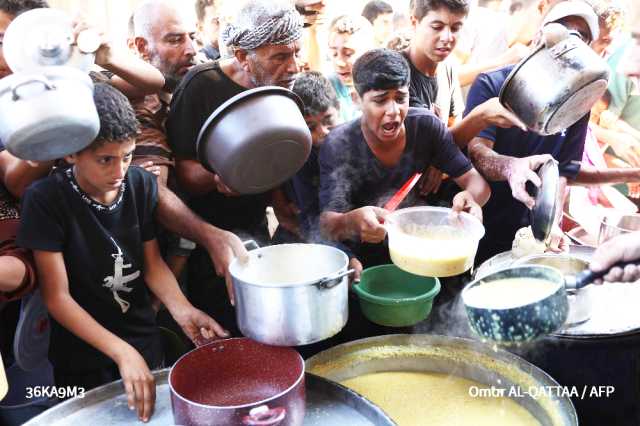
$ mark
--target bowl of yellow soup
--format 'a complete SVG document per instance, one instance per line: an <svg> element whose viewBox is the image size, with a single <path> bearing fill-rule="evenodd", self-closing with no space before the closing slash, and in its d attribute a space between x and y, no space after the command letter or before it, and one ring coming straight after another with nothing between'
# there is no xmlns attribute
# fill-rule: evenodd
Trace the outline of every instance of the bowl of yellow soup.
<svg viewBox="0 0 640 426"><path fill-rule="evenodd" d="M468 213L454 213L450 208L436 207L413 207L398 210L386 217L385 224L388 233L390 257L394 264L401 269L416 275L435 277L446 277L458 275L466 271L472 267L479 243L484 234L484 227L480 221Z"/></svg>
<svg viewBox="0 0 640 426"><path fill-rule="evenodd" d="M469 283L463 290L461 294L471 329L481 338L505 345L517 344L530 341L556 331L563 326L568 316L569 308L563 274L555 268L539 265L526 265L502 269Z"/></svg>

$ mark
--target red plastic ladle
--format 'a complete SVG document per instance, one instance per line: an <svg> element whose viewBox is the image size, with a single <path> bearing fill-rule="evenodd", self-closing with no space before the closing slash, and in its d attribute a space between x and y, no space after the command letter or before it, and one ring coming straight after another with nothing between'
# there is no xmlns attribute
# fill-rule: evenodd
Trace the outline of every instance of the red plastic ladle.
<svg viewBox="0 0 640 426"><path fill-rule="evenodd" d="M422 173L415 173L387 202L384 206L385 210L394 211L406 197L422 176Z"/></svg>

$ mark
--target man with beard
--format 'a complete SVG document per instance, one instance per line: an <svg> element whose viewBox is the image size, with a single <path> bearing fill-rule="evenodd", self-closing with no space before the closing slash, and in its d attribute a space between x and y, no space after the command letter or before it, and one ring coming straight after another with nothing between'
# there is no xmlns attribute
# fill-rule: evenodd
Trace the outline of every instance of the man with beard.
<svg viewBox="0 0 640 426"><path fill-rule="evenodd" d="M147 0L133 14L134 35L133 42L134 47L139 56L159 70L165 78L165 87L160 91L131 101L141 126L141 132L137 139L134 155L134 164L140 164L146 161L152 161L160 167L160 181L166 185L170 170L174 168L174 161L167 139L165 125L172 93L182 78L194 64L195 51L192 39L196 28L190 28L175 4L167 0L155 1Z"/></svg>
<svg viewBox="0 0 640 426"><path fill-rule="evenodd" d="M197 160L196 143L201 127L212 112L230 98L246 90L260 86L273 85L291 89L300 70L298 63L303 20L290 3L273 0L249 0L239 11L234 23L226 26L222 34L222 41L233 53L233 57L196 66L187 74L174 93L167 124L167 128L170 144L176 157L176 175L183 189L191 196L189 203L193 210L216 227L265 240L269 240L265 211L270 199L270 192L243 196L231 191L217 175L206 170ZM189 259L189 294L191 299L205 311L214 312L228 330L237 332L234 312L224 295L224 288L214 274L208 255L198 247ZM233 297L229 287L229 298Z"/></svg>
<svg viewBox="0 0 640 426"><path fill-rule="evenodd" d="M159 169L159 182L175 190L174 159L167 140L165 125L172 93L182 78L195 63L194 58L196 53L193 44L193 37L195 33L195 25L184 18L177 4L171 0L146 0L135 11L132 17L133 30L132 47L138 56L161 72L165 81L164 87L156 93L138 97L129 97L140 125L140 132L136 140L136 145L132 164L141 165L150 162ZM195 246L193 242L161 231L159 238L165 259L173 273L179 277L185 267L188 257Z"/></svg>

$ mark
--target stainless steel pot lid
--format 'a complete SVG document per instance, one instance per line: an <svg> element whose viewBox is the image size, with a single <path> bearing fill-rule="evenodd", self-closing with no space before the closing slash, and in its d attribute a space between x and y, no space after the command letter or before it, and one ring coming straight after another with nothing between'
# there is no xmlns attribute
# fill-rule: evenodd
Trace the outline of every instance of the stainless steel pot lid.
<svg viewBox="0 0 640 426"><path fill-rule="evenodd" d="M82 55L73 44L73 35L72 18L63 11L51 8L36 8L21 14L13 20L7 29L3 41L3 51L6 62L13 72L28 71L44 66L72 65L87 71L93 63L94 57L90 55Z"/></svg>
<svg viewBox="0 0 640 426"><path fill-rule="evenodd" d="M276 86L266 86L247 90L226 101L211 114L202 127L198 136L197 145L198 158L205 168L220 175L225 184L241 194L252 194L264 192L279 185L294 175L304 164L310 154L311 146L311 136L302 114L304 107L301 100L292 91ZM282 102L282 96L289 101Z"/></svg>
<svg viewBox="0 0 640 426"><path fill-rule="evenodd" d="M539 167L538 174L542 183L540 187L531 186L530 192L535 199L535 204L533 208L530 212L530 221L534 237L539 241L546 242L550 234L555 218L557 206L559 186L559 172L557 164L555 160L551 160Z"/></svg>

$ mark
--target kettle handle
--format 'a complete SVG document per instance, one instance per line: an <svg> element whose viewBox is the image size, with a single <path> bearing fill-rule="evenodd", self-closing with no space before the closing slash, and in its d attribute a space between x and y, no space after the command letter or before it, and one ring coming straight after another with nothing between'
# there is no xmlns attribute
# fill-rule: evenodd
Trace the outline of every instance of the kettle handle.
<svg viewBox="0 0 640 426"><path fill-rule="evenodd" d="M561 41L566 39L570 36L570 32L564 25L557 23L552 23L545 25L542 29L542 40L546 48L550 49L554 46Z"/></svg>
<svg viewBox="0 0 640 426"><path fill-rule="evenodd" d="M20 97L17 92L19 88L32 83L42 83L46 90L55 90L56 86L52 83L45 77L41 76L31 76L17 83L11 87L12 95L12 101L19 101Z"/></svg>

